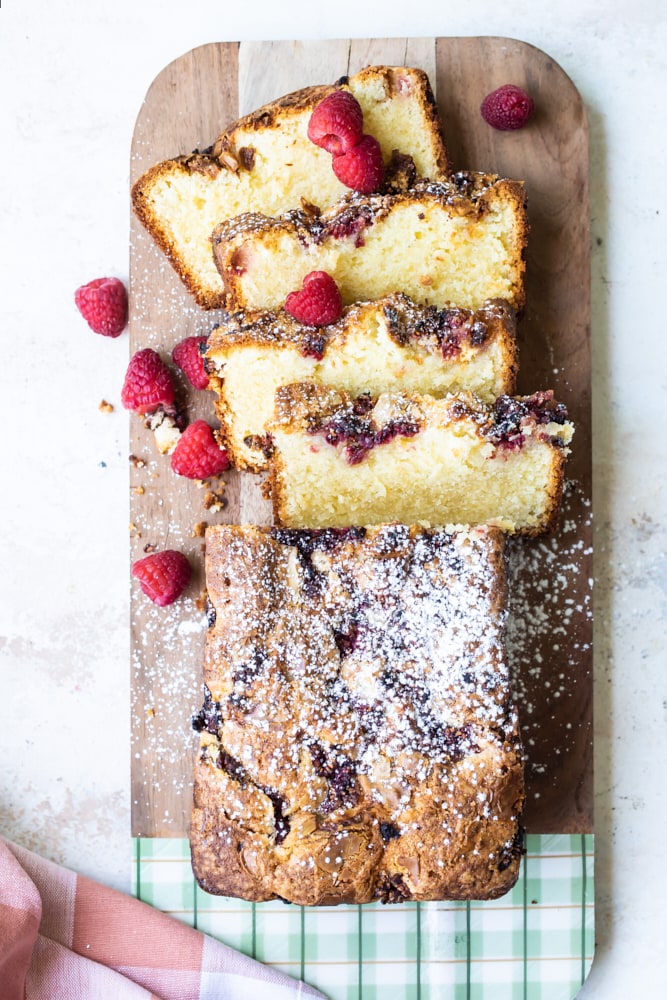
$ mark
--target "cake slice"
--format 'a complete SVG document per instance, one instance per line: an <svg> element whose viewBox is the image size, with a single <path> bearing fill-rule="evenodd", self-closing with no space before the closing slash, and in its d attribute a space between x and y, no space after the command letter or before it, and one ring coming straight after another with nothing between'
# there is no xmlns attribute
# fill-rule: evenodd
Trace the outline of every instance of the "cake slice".
<svg viewBox="0 0 667 1000"><path fill-rule="evenodd" d="M307 136L308 121L317 104L336 89L349 90L362 107L365 132L378 138L387 164L397 149L394 164L405 170L405 157L419 176L433 178L447 170L447 159L437 110L427 75L415 68L374 66L330 86L311 87L289 94L239 120L219 136L211 148L160 162L141 176L132 187L132 204L137 215L200 305L207 309L225 306L224 289L212 258L210 238L214 227L223 220L247 212L261 212L271 217L300 206L302 199L322 209L335 202L349 190L333 174L330 154L312 143Z"/></svg>
<svg viewBox="0 0 667 1000"><path fill-rule="evenodd" d="M221 223L213 232L213 253L224 283L229 310L282 308L289 292L300 289L304 276L313 271L326 271L336 280L344 304L379 298L394 291L403 292L419 303L477 309L489 298L504 298L519 312L524 304L525 251L528 229L524 188L519 182L489 174L461 172L439 182L418 182L412 189L394 194L376 195L350 194L322 214L305 208L273 219L258 213L248 213Z"/></svg>
<svg viewBox="0 0 667 1000"><path fill-rule="evenodd" d="M216 410L221 425L220 438L237 468L259 471L265 468L270 445L265 426L273 417L275 391L279 386L304 381L327 384L356 396L368 390L374 397L390 389L439 397L467 388L487 402L514 390L517 359L514 310L501 300L492 300L476 311L418 306L405 296L397 293L379 300L348 307L339 322L320 328L302 324L283 311L231 314L209 336L205 361L209 377L209 387L217 391Z"/></svg>
<svg viewBox="0 0 667 1000"><path fill-rule="evenodd" d="M537 534L551 527L557 518L563 486L564 464L573 430L564 407L554 401L551 391L524 397L502 396L489 407L468 392L439 399L386 392L374 402L368 394L355 399L330 387L299 383L277 389L275 418L268 428L272 440L271 484L274 519L280 525L309 529L376 524L395 519L403 522L493 524L510 533Z"/></svg>
<svg viewBox="0 0 667 1000"><path fill-rule="evenodd" d="M272 528L217 526L206 530L206 576L210 607L204 669L205 702L194 723L202 736L196 762L190 839L194 874L205 891L256 901L278 898L303 905L495 898L516 882L522 850L523 764L516 714L512 705L504 646L506 594L502 536L492 529L433 529L393 525L311 533Z"/></svg>

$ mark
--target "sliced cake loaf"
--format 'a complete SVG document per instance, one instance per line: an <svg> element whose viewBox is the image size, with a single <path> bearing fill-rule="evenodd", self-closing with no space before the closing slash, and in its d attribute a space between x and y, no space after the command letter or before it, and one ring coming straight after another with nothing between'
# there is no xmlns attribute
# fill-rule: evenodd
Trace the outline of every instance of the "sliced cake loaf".
<svg viewBox="0 0 667 1000"><path fill-rule="evenodd" d="M333 174L330 154L307 139L307 126L315 106L337 88L350 91L362 107L364 130L379 140L385 162L389 163L395 150L412 159L418 177L437 178L447 169L447 160L436 106L426 73L415 68L374 66L330 86L311 87L285 96L239 120L223 133L210 149L166 160L150 168L132 187L133 209L201 306L211 308L225 306L223 286L211 256L210 234L220 221L246 212L261 212L271 217L299 207L303 200L322 209L331 205L349 190Z"/></svg>
<svg viewBox="0 0 667 1000"><path fill-rule="evenodd" d="M301 287L302 279L312 271L327 271L338 285L344 304L379 298L394 291L403 292L419 303L477 309L489 298L504 298L519 312L524 304L525 251L528 229L524 187L518 182L487 174L463 172L438 182L419 182L410 190L396 194L376 195L350 194L323 213L300 209L276 219L252 212L224 222L213 232L213 254L224 283L229 310L282 308L289 293Z"/></svg>
<svg viewBox="0 0 667 1000"><path fill-rule="evenodd" d="M277 898L302 905L496 898L516 883L522 850L523 761L504 648L506 590L502 535L491 529L432 529L395 525L317 532L223 525L206 532L206 578L210 607L204 667L205 702L194 722L202 737L194 774L194 803L190 835L194 874L205 891L259 901Z"/></svg>
<svg viewBox="0 0 667 1000"><path fill-rule="evenodd" d="M205 361L209 377L209 387L217 391L216 411L221 424L220 438L237 468L259 471L267 465L266 425L273 417L275 392L279 386L297 382L318 382L344 390L354 397L369 391L374 397L388 390L441 396L467 388L487 402L514 390L517 361L514 312L503 300L492 300L476 311L418 306L405 296L397 294L346 308L339 322L320 328L302 324L285 312L233 313L209 336Z"/></svg>
<svg viewBox="0 0 667 1000"><path fill-rule="evenodd" d="M496 525L511 533L536 534L551 527L557 515L562 491L564 462L573 430L563 406L555 402L550 392L524 397L501 396L492 406L486 406L469 392L436 400L430 397L385 393L374 402L368 395L355 399L328 386L297 384L277 389L275 420L268 426L274 451L271 466L272 502L276 523L289 527L320 528L375 524L395 520L410 524L419 522L440 525L453 522Z"/></svg>

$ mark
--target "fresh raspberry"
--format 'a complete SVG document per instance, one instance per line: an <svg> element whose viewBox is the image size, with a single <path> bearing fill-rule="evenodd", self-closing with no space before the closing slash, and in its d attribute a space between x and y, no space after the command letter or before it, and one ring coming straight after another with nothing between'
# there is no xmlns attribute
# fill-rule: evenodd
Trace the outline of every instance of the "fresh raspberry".
<svg viewBox="0 0 667 1000"><path fill-rule="evenodd" d="M333 155L345 153L359 142L363 133L363 113L360 105L349 91L338 90L329 95L320 102L313 112L309 121L307 133L310 140Z"/></svg>
<svg viewBox="0 0 667 1000"><path fill-rule="evenodd" d="M323 326L335 322L340 318L342 311L342 303L340 293L336 282L326 271L312 271L304 277L301 290L291 292L287 297L285 304L285 310L301 323L317 326Z"/></svg>
<svg viewBox="0 0 667 1000"><path fill-rule="evenodd" d="M172 360L184 373L195 389L208 389L208 378L204 366L204 359L200 349L204 349L208 338L204 336L190 336L177 344L172 353Z"/></svg>
<svg viewBox="0 0 667 1000"><path fill-rule="evenodd" d="M384 181L385 169L380 144L373 136L364 135L358 143L345 153L333 156L332 164L335 175L347 187L362 193L368 194L378 190Z"/></svg>
<svg viewBox="0 0 667 1000"><path fill-rule="evenodd" d="M135 353L129 363L121 393L121 401L123 406L140 414L144 414L155 409L160 405L169 406L174 400L174 387L170 371L157 353L149 347Z"/></svg>
<svg viewBox="0 0 667 1000"><path fill-rule="evenodd" d="M173 603L182 593L190 581L191 573L191 567L187 558L182 552L175 550L165 550L148 555L132 564L132 575L139 581L142 591L156 604L161 607Z"/></svg>
<svg viewBox="0 0 667 1000"><path fill-rule="evenodd" d="M196 420L187 427L182 434L171 456L171 466L173 471L179 475L192 479L204 479L217 475L227 469L230 464L227 452L218 445L209 424L203 420Z"/></svg>
<svg viewBox="0 0 667 1000"><path fill-rule="evenodd" d="M79 311L93 331L104 336L115 338L119 336L127 324L128 303L125 285L117 278L106 277L93 280L75 291L75 303Z"/></svg>
<svg viewBox="0 0 667 1000"><path fill-rule="evenodd" d="M508 84L502 86L486 96L481 105L481 115L488 124L499 130L514 130L522 128L533 115L535 108L533 99L523 90L515 85Z"/></svg>

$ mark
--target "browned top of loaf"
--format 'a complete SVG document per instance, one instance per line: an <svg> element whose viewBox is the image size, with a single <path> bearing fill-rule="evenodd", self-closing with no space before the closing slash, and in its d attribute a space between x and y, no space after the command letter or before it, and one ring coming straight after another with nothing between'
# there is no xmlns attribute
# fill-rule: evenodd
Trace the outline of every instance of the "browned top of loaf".
<svg viewBox="0 0 667 1000"><path fill-rule="evenodd" d="M206 890L260 901L277 896L300 904L494 897L506 891L516 880L521 849L519 820L523 802L521 750L502 642L506 599L502 536L492 529L444 531L387 524L376 528L315 532L223 526L207 530L207 585L212 608L204 668L208 697L199 719L203 742L195 773L195 804L191 833L194 871Z"/></svg>

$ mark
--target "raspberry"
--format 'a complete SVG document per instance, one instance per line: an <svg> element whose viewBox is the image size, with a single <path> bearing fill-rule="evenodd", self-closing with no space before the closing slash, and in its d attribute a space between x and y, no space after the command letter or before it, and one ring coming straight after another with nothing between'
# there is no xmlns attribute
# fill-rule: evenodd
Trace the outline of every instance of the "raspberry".
<svg viewBox="0 0 667 1000"><path fill-rule="evenodd" d="M156 352L149 347L135 353L129 363L121 393L121 402L125 408L144 415L162 405L169 406L174 400L174 388L170 371Z"/></svg>
<svg viewBox="0 0 667 1000"><path fill-rule="evenodd" d="M179 475L192 479L203 479L217 475L228 468L230 464L227 452L218 445L209 424L203 420L196 420L184 430L172 454L171 461L172 470Z"/></svg>
<svg viewBox="0 0 667 1000"><path fill-rule="evenodd" d="M182 593L190 581L191 573L191 566L186 556L178 550L164 550L147 556L133 563L132 568L132 576L138 580L142 590L150 600L161 607L173 603Z"/></svg>
<svg viewBox="0 0 667 1000"><path fill-rule="evenodd" d="M106 277L93 280L75 291L75 303L79 311L93 331L104 336L115 338L119 336L127 324L128 303L125 285L117 278Z"/></svg>
<svg viewBox="0 0 667 1000"><path fill-rule="evenodd" d="M344 184L353 190L368 194L378 190L382 184L385 176L385 169L380 144L373 136L364 135L358 143L345 153L333 156L332 164L335 175Z"/></svg>
<svg viewBox="0 0 667 1000"><path fill-rule="evenodd" d="M346 152L358 143L363 134L363 112L357 100L347 91L339 90L329 95L318 104L310 118L307 133L310 140L333 155L338 155Z"/></svg>
<svg viewBox="0 0 667 1000"><path fill-rule="evenodd" d="M191 336L178 343L171 354L174 362L184 373L195 389L208 389L208 378L204 366L204 360L200 348L204 349L208 338L204 336Z"/></svg>
<svg viewBox="0 0 667 1000"><path fill-rule="evenodd" d="M523 90L515 85L507 84L497 89L485 97L481 105L481 115L488 124L499 130L514 130L522 128L533 115L535 107L533 99Z"/></svg>
<svg viewBox="0 0 667 1000"><path fill-rule="evenodd" d="M312 271L304 277L301 290L291 292L287 297L285 304L285 310L301 323L317 326L323 326L335 322L340 318L342 311L342 303L340 293L335 281L326 271Z"/></svg>

